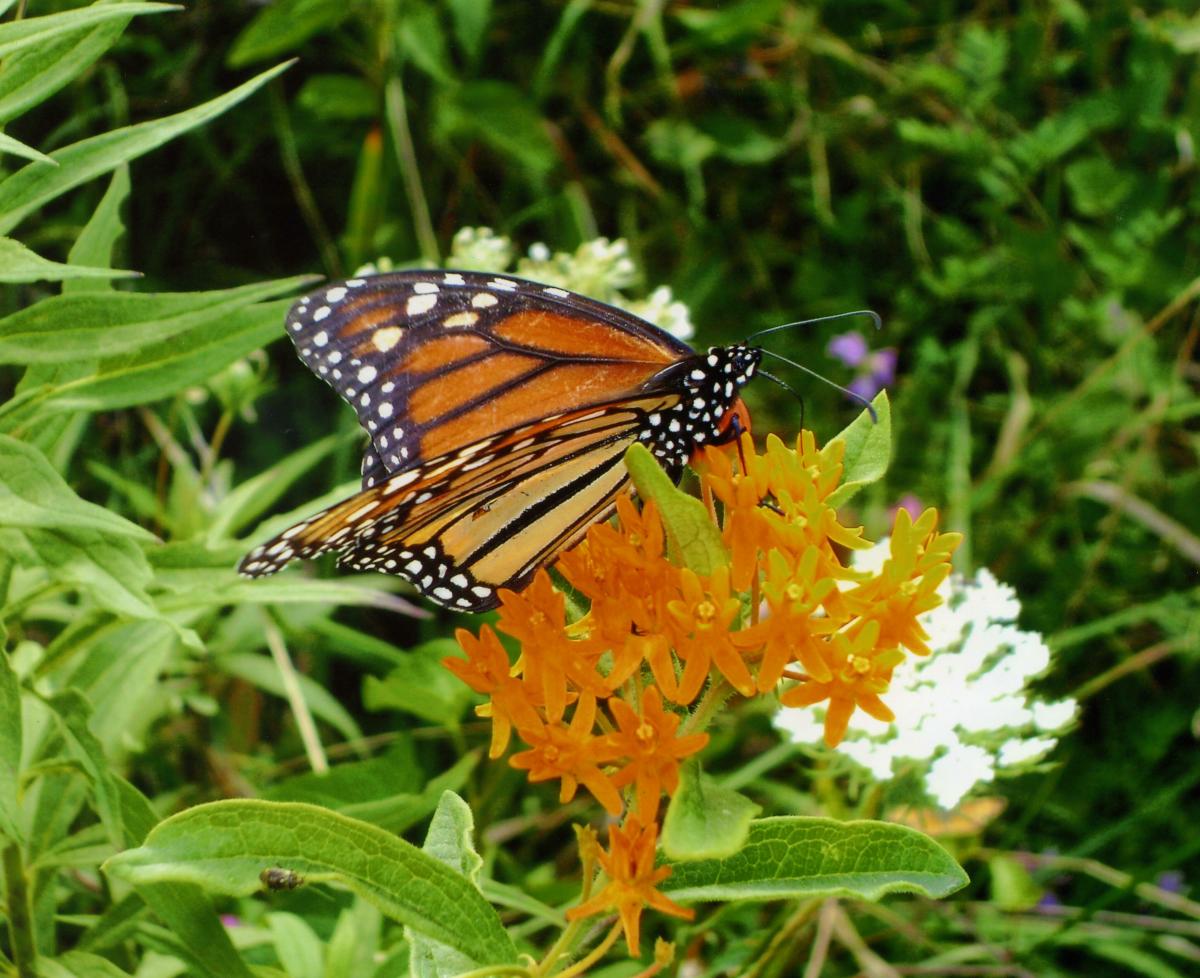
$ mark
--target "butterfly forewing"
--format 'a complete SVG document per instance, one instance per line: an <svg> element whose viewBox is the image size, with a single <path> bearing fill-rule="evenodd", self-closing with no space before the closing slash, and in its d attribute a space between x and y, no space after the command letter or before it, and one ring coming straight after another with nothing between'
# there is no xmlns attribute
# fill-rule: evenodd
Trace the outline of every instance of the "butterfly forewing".
<svg viewBox="0 0 1200 978"><path fill-rule="evenodd" d="M342 564L361 570L379 570L407 577L427 598L460 611L482 611L497 605L496 588L522 588L535 571L580 537L587 527L608 513L629 479L623 464L624 451L648 429L648 419L678 405L678 394L642 397L547 419L481 440L395 475L291 528L256 549L242 562L241 571L253 577L274 573L291 560L337 550Z"/></svg>
<svg viewBox="0 0 1200 978"><path fill-rule="evenodd" d="M550 404L557 413L609 402L616 396L636 391L659 370L692 355L691 349L670 335L618 309L554 287L486 273L421 270L359 278L318 290L295 303L288 317L288 331L303 361L329 384L354 408L372 440L363 460L363 487L425 460L450 453L491 434L544 418Z"/></svg>

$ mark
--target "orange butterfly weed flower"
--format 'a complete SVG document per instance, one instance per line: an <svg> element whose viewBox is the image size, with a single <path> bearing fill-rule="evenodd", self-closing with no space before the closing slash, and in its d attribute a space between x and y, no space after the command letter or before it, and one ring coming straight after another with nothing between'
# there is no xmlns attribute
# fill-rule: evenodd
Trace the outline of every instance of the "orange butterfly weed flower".
<svg viewBox="0 0 1200 978"><path fill-rule="evenodd" d="M637 812L644 822L654 822L662 792L673 794L679 782L679 761L704 748L710 738L705 733L682 736L676 735L681 719L680 715L665 709L659 690L651 685L643 693L640 712L620 698L614 697L609 702L609 707L618 724L618 730L608 736L610 743L628 762L612 779L619 788L634 783Z"/></svg>
<svg viewBox="0 0 1200 978"><path fill-rule="evenodd" d="M916 522L899 510L887 559L877 573L853 568L847 553L870 547L861 527L842 524L838 512L846 442L835 440L821 449L806 430L791 449L773 435L759 454L746 434L739 445L705 449L695 463L715 524L700 570L688 566L687 530L679 533L677 496L650 499L639 509L628 495L618 498L616 522L594 525L580 544L560 557L556 568L575 592L571 600L543 569L522 593L501 590L498 629L519 643L519 654L512 665L496 634L485 625L478 637L457 633L468 658L446 660L452 671L491 701L476 711L493 719L492 757L501 754L515 733L528 746L509 761L535 781L558 779L564 803L584 785L612 816L624 813L624 825L610 829L610 851L599 855L610 883L570 913L574 918L613 908L620 914L629 948L637 954L640 914L647 905L678 915L685 912L654 889L670 869L653 867L660 799L677 791L681 760L703 749L708 736L696 727L732 689L746 697L774 692L789 707L826 703L825 743L836 746L857 708L885 722L894 719L883 698L906 653L927 654L927 637L917 618L941 602L935 591L947 574L959 534L937 532L937 511L928 509ZM704 706L684 725L688 709L700 696Z"/></svg>
<svg viewBox="0 0 1200 978"><path fill-rule="evenodd" d="M621 814L622 806L620 795L610 778L600 768L617 755L617 749L607 738L593 734L596 718L596 699L591 693L585 693L579 698L570 724L537 721L532 727L520 730L521 737L531 745L529 750L519 752L511 758L511 766L529 771L529 779L535 782L557 778L561 780L560 801L566 803L573 798L579 784L583 784L611 815Z"/></svg>
<svg viewBox="0 0 1200 978"><path fill-rule="evenodd" d="M668 867L654 867L658 827L652 822L644 825L636 815L629 815L623 825L609 827L609 851L598 850L597 858L608 880L599 892L578 906L567 911L568 920L575 920L607 911L616 911L620 918L629 950L634 957L639 954L641 913L647 906L677 917L691 920L694 916L694 910L682 907L657 890L657 884L671 874Z"/></svg>

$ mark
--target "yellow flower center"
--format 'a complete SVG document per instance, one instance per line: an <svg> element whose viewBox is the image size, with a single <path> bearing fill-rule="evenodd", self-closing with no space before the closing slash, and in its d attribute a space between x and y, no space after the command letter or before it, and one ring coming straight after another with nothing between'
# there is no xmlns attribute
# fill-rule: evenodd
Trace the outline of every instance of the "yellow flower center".
<svg viewBox="0 0 1200 978"><path fill-rule="evenodd" d="M785 594L788 599L793 602L799 602L803 596L803 588L799 585L795 583L791 583L786 587Z"/></svg>
<svg viewBox="0 0 1200 978"><path fill-rule="evenodd" d="M636 739L644 746L649 746L654 742L655 736L654 726L646 722L642 722L638 727L635 733Z"/></svg>
<svg viewBox="0 0 1200 978"><path fill-rule="evenodd" d="M851 655L848 663L851 669L856 673L863 676L871 670L871 660L865 656Z"/></svg>
<svg viewBox="0 0 1200 978"><path fill-rule="evenodd" d="M717 614L717 609L714 603L708 600L704 600L697 605L695 611L695 617L699 628L712 628Z"/></svg>

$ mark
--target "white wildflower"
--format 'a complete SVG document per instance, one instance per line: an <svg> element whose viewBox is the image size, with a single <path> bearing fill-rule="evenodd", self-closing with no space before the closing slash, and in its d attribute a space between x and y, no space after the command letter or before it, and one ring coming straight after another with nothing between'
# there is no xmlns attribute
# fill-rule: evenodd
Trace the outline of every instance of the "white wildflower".
<svg viewBox="0 0 1200 978"><path fill-rule="evenodd" d="M934 653L925 658L913 657L897 669L885 699L898 718L894 724L883 723L858 710L838 751L866 769L879 782L889 782L900 770L921 772L925 791L936 804L951 809L978 784L990 783L997 775L1043 758L1057 743L1058 736L1077 714L1074 700L1047 702L1034 697L1027 685L1050 667L1051 652L1039 635L1015 627L1021 606L1014 591L983 568L971 581L952 576L940 589L946 603L921 617ZM800 743L820 743L823 732L823 711L819 708L781 709L775 722ZM856 557L855 566L865 570L880 565L889 553L886 541Z"/></svg>
<svg viewBox="0 0 1200 978"><path fill-rule="evenodd" d="M659 326L677 338L683 340L690 340L695 334L695 328L691 321L689 309L685 304L674 299L670 286L657 287L645 300L625 302L625 307L636 315Z"/></svg>
<svg viewBox="0 0 1200 978"><path fill-rule="evenodd" d="M446 267L467 269L495 273L506 271L514 259L514 248L509 238L497 235L488 227L464 227L454 234L450 253L445 263Z"/></svg>
<svg viewBox="0 0 1200 978"><path fill-rule="evenodd" d="M644 299L629 299L622 292L639 278L638 270L623 239L598 238L582 243L572 252L554 251L544 242L531 243L525 255L518 258L512 241L486 227L465 227L456 232L445 267L497 273L508 272L532 281L561 288L620 307L660 327L678 339L689 340L696 334L688 307L675 298L669 286L658 286ZM383 257L356 270L356 275L390 271L394 266L390 259Z"/></svg>

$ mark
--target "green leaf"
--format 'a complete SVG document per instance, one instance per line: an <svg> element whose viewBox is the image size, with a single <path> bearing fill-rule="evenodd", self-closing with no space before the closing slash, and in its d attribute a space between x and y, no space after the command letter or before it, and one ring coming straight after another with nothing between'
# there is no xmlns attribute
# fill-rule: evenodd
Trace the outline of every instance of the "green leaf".
<svg viewBox="0 0 1200 978"><path fill-rule="evenodd" d="M520 89L503 82L489 80L469 82L454 89L437 103L434 118L436 129L443 138L463 137L480 140L530 173L535 180L545 179L558 163L558 153L549 135L546 124L534 105Z"/></svg>
<svg viewBox="0 0 1200 978"><path fill-rule="evenodd" d="M321 774L308 771L285 778L271 785L264 793L266 800L284 802L301 802L344 812L347 807L375 802L403 794L420 793L425 786L426 776L419 763L410 737L400 734L385 752L359 760L340 763ZM436 798L429 810L438 802Z"/></svg>
<svg viewBox="0 0 1200 978"><path fill-rule="evenodd" d="M52 166L56 164L52 158L8 135L0 131L0 153L7 153L27 159L44 163Z"/></svg>
<svg viewBox="0 0 1200 978"><path fill-rule="evenodd" d="M1005 854L999 854L987 860L991 888L990 903L999 910L1011 912L1025 911L1034 907L1044 895L1044 891L1033 879L1028 869L1015 857Z"/></svg>
<svg viewBox="0 0 1200 978"><path fill-rule="evenodd" d="M68 363L83 357L112 358L147 350L168 340L173 348L188 347L193 338L183 334L194 333L196 342L203 342L215 327L235 312L263 300L293 291L312 278L301 276L211 292L145 294L122 292L52 296L0 320L0 363ZM276 323L282 334L281 321Z"/></svg>
<svg viewBox="0 0 1200 978"><path fill-rule="evenodd" d="M828 497L828 504L835 507L843 505L865 486L878 480L886 474L890 461L892 438L891 434L890 405L886 390L881 390L871 402L879 418L875 422L865 410L841 432L828 442L822 451L829 452L832 445L839 442L844 443L842 484Z"/></svg>
<svg viewBox="0 0 1200 978"><path fill-rule="evenodd" d="M0 182L0 235L9 232L29 214L68 191L154 149L181 134L204 124L243 100L290 66L283 64L268 70L229 92L208 102L175 115L114 130L72 144L50 154L59 165L51 167L41 163L30 163ZM87 9L114 10L121 4L111 6L99 5Z"/></svg>
<svg viewBox="0 0 1200 978"><path fill-rule="evenodd" d="M672 873L659 888L674 900L685 902L716 900L729 901L847 897L875 901L892 892L912 892L935 898L947 896L969 883L966 873L940 845L920 832L895 824L870 821L841 822L825 818L781 817L753 821L747 843L739 853L724 859L671 863Z"/></svg>
<svg viewBox="0 0 1200 978"><path fill-rule="evenodd" d="M1081 214L1091 217L1102 217L1118 211L1138 183L1133 172L1118 169L1110 160L1099 155L1074 161L1065 167L1063 175L1071 195L1074 206Z"/></svg>
<svg viewBox="0 0 1200 978"><path fill-rule="evenodd" d="M237 68L294 51L314 34L337 25L352 13L352 6L342 0L277 0L262 9L236 39L227 58L230 67Z"/></svg>
<svg viewBox="0 0 1200 978"><path fill-rule="evenodd" d="M190 965L192 970L209 978L259 978L245 963L233 945L228 932L200 887L186 883L158 883L149 882L136 885L137 894L168 927L173 940L169 947L171 952Z"/></svg>
<svg viewBox="0 0 1200 978"><path fill-rule="evenodd" d="M429 828L423 847L423 851L462 875L478 887L478 874L484 862L474 849L473 835L474 829L473 814L465 801L451 791L446 791L442 796ZM471 961L460 952L438 941L413 933L408 936L412 947L411 969L415 978L434 978L460 974L471 969Z"/></svg>
<svg viewBox="0 0 1200 978"><path fill-rule="evenodd" d="M14 559L26 566L43 568L56 580L86 591L99 605L117 614L140 618L161 617L144 590L153 576L140 544L155 541L153 535L117 515L77 497L35 447L0 434L0 527L0 534Z"/></svg>
<svg viewBox="0 0 1200 978"><path fill-rule="evenodd" d="M455 85L456 73L449 52L444 30L436 8L427 4L410 2L397 28L397 42L405 57L414 65L442 85Z"/></svg>
<svg viewBox="0 0 1200 978"><path fill-rule="evenodd" d="M18 827L20 815L19 792L20 766L23 740L21 703L19 681L9 662L9 654L0 648L0 834L18 842L22 837Z"/></svg>
<svg viewBox="0 0 1200 978"><path fill-rule="evenodd" d="M209 901L197 885L182 883L147 883L136 887L137 896L169 927L172 942L171 951L181 959L190 963L195 972L214 978L251 978L251 973L233 946L229 935ZM148 800L133 785L115 775L113 779L119 799L127 847L140 845L159 821ZM98 929L94 926L83 935L82 944L98 950L104 945L89 942ZM126 936L118 923L114 928L113 944Z"/></svg>
<svg viewBox="0 0 1200 978"><path fill-rule="evenodd" d="M447 0L456 39L470 64L476 64L481 54L492 7L492 0Z"/></svg>
<svg viewBox="0 0 1200 978"><path fill-rule="evenodd" d="M79 691L67 690L45 701L57 721L70 753L79 763L87 778L92 795L96 812L104 826L108 839L118 848L126 842L119 790L99 742L87 726L91 715L91 706Z"/></svg>
<svg viewBox="0 0 1200 978"><path fill-rule="evenodd" d="M251 523L274 505L294 484L299 478L332 453L342 440L339 436L330 435L286 456L278 462L257 475L239 484L221 501L209 525L208 539L215 541L225 539Z"/></svg>
<svg viewBox="0 0 1200 978"><path fill-rule="evenodd" d="M71 950L55 958L41 957L38 962L38 978L129 978L129 974L104 957L84 951Z"/></svg>
<svg viewBox="0 0 1200 978"><path fill-rule="evenodd" d="M310 805L237 800L200 805L165 820L150 833L142 847L113 856L103 867L106 872L138 885L155 882L192 882L213 893L247 897L260 889L259 873L265 868L277 865L298 872L310 882L335 881L375 904L390 917L467 955L477 966L515 962L516 952L498 917L469 880L404 841L379 828Z"/></svg>
<svg viewBox="0 0 1200 978"><path fill-rule="evenodd" d="M264 656L250 653L233 653L217 657L215 664L216 668L246 681L269 693L285 699L287 692L283 679L273 660ZM307 675L298 672L296 678L305 702L314 715L331 725L348 740L357 740L363 737L362 731L351 713L330 693L320 684Z"/></svg>
<svg viewBox="0 0 1200 978"><path fill-rule="evenodd" d="M99 638L93 642L76 643L65 679L94 705L88 726L103 747L106 757L120 759L137 750L150 726L170 710L176 693L168 688L162 678L178 640L177 630L162 620L142 620L102 629ZM142 841L139 835L133 844Z"/></svg>
<svg viewBox="0 0 1200 978"><path fill-rule="evenodd" d="M160 599L160 607L174 611L191 610L241 604L259 605L318 604L374 607L425 619L429 614L401 597L389 593L385 588L408 587L401 579L373 574L340 577L335 580L323 580L287 573L273 578L250 580L237 576L232 562L227 569L215 570L203 568L193 573L186 570L160 571L155 581L176 593Z"/></svg>
<svg viewBox="0 0 1200 978"><path fill-rule="evenodd" d="M282 335L281 325L292 300L262 303L227 314L209 328L189 330L186 343L177 338L153 344L127 356L104 360L96 374L69 382L43 394L41 405L50 410L113 410L164 398L201 383L236 360Z"/></svg>
<svg viewBox="0 0 1200 978"><path fill-rule="evenodd" d="M336 765L324 776L310 773L294 776L273 786L266 794L268 801L301 802L322 806L350 817L363 820L396 833L401 833L434 811L445 791L461 789L480 758L474 752L461 758L448 770L428 780L413 753L410 740L401 739L384 755Z"/></svg>
<svg viewBox="0 0 1200 978"><path fill-rule="evenodd" d="M380 97L378 91L361 78L349 75L331 74L319 74L307 79L296 97L296 104L316 117L325 120L360 120L377 118L380 110Z"/></svg>
<svg viewBox="0 0 1200 978"><path fill-rule="evenodd" d="M310 629L327 640L326 644L331 654L361 663L370 668L393 668L406 662L406 652L386 641L375 636L345 625L327 618L311 623Z"/></svg>
<svg viewBox="0 0 1200 978"><path fill-rule="evenodd" d="M61 263L43 258L13 239L0 236L0 282L21 283L40 281L56 281L91 278L109 279L139 277L139 272ZM0 337L0 357L3 356L3 339ZM54 299L49 299L35 305L35 309ZM4 323L0 322L0 331Z"/></svg>
<svg viewBox="0 0 1200 978"><path fill-rule="evenodd" d="M479 886L479 876L484 860L476 852L473 839L474 831L473 813L465 801L452 791L445 791L442 795L426 836L422 850L465 877L475 885Z"/></svg>
<svg viewBox="0 0 1200 978"><path fill-rule="evenodd" d="M532 89L536 99L540 102L544 97L552 82L556 78L558 65L577 26L596 0L568 0L553 33L544 45L541 59L534 77Z"/></svg>
<svg viewBox="0 0 1200 978"><path fill-rule="evenodd" d="M626 453L625 462L638 493L643 500L653 500L663 521L672 559L702 576L708 576L720 567L729 565L729 557L721 539L720 530L713 522L704 503L678 489L643 444L633 444Z"/></svg>
<svg viewBox="0 0 1200 978"><path fill-rule="evenodd" d="M119 2L115 3L96 3L80 9L36 17L29 17L0 24L0 59L6 58L25 48L31 48L45 45L69 33L105 20L127 18L134 15L181 10L181 6L161 3Z"/></svg>
<svg viewBox="0 0 1200 978"><path fill-rule="evenodd" d="M382 917L377 909L364 900L356 899L353 904L341 913L326 947L324 978L357 978L364 975L382 976L383 971L376 967L379 956Z"/></svg>
<svg viewBox="0 0 1200 978"><path fill-rule="evenodd" d="M47 530L26 530L23 535L25 547L14 551L26 566L44 568L53 580L82 591L101 607L119 616L150 619L161 617L145 590L154 576L140 546L128 539L104 536L95 531L75 529L66 532Z"/></svg>
<svg viewBox="0 0 1200 978"><path fill-rule="evenodd" d="M129 167L123 164L115 169L105 193L88 222L78 236L68 255L69 263L108 268L112 265L114 248L124 229L120 214L121 208L131 191ZM63 294L84 292L105 292L113 289L110 281L74 281L63 284Z"/></svg>
<svg viewBox="0 0 1200 978"><path fill-rule="evenodd" d="M753 819L761 812L761 807L737 792L722 786L704 775L697 760L691 759L682 766L679 788L671 798L663 823L662 845L664 853L672 860L681 861L725 858L737 853L746 842Z"/></svg>
<svg viewBox="0 0 1200 978"><path fill-rule="evenodd" d="M698 166L718 151L718 144L713 138L688 122L669 119L660 119L650 124L646 131L645 138L651 154L655 159L667 166L680 169L690 169Z"/></svg>
<svg viewBox="0 0 1200 978"><path fill-rule="evenodd" d="M715 142L715 153L733 162L751 165L764 164L776 158L789 147L786 140L772 137L761 129L759 125L744 116L727 113L713 113L700 120L700 129Z"/></svg>
<svg viewBox="0 0 1200 978"><path fill-rule="evenodd" d="M440 664L443 659L461 653L457 642L449 638L431 640L409 651L384 680L369 675L364 682L364 706L371 711L396 709L450 729L457 729L462 715L474 697L470 689Z"/></svg>
<svg viewBox="0 0 1200 978"><path fill-rule="evenodd" d="M143 542L153 542L156 538L149 532L100 506L88 502L78 497L37 449L10 437L0 434L0 524L9 527L66 531L92 531L105 537L122 538Z"/></svg>
<svg viewBox="0 0 1200 978"><path fill-rule="evenodd" d="M275 950L280 962L289 978L322 978L323 943L303 918L291 913L275 912L267 915L267 923Z"/></svg>
<svg viewBox="0 0 1200 978"><path fill-rule="evenodd" d="M89 68L120 38L133 15L128 15L90 27L78 28L55 39L25 49L5 59L0 78L0 124L6 123L54 94Z"/></svg>

